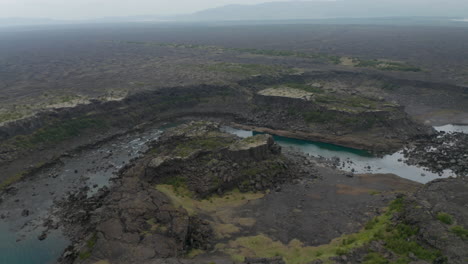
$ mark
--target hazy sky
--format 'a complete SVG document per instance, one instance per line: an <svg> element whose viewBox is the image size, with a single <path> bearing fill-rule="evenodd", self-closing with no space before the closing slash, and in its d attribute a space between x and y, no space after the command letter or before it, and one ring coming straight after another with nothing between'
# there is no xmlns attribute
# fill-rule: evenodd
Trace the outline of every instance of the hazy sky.
<svg viewBox="0 0 468 264"><path fill-rule="evenodd" d="M266 2L277 2L296 1L294 0L0 0L0 18L16 17L31 18L77 19L98 18L113 16L156 15L163 15L184 14L198 11L209 8L232 4L256 4ZM353 8L365 10L372 5L382 6L385 11L386 6L392 9L403 11L407 9L417 10L426 9L437 15L448 16L452 13L465 14L468 9L468 0L304 0L307 1L345 1L353 3ZM350 9L350 17L353 13ZM438 10L442 10L439 15Z"/></svg>
<svg viewBox="0 0 468 264"><path fill-rule="evenodd" d="M253 4L265 2L282 1L289 1L287 0L0 0L0 17L36 17L66 19L92 18L110 16L124 16L154 14L158 14L162 15L188 13L210 8L231 4Z"/></svg>

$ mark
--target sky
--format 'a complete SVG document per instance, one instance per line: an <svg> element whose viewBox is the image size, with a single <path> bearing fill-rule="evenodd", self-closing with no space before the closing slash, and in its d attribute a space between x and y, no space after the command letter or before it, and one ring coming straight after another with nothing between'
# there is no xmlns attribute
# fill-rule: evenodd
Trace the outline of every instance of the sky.
<svg viewBox="0 0 468 264"><path fill-rule="evenodd" d="M275 2L302 1L300 0L0 0L0 18L49 18L65 20L88 19L108 17L148 15L165 15L186 14L191 13L209 8L213 8L233 4L257 4L267 2ZM351 4L351 9L357 8L364 11L371 6L389 7L398 11L415 10L410 12L416 13L420 10L424 9L429 11L438 15L447 16L454 13L461 14L468 13L468 0L301 0L304 1L346 1ZM350 9L350 17L353 13ZM437 10L444 10L438 13Z"/></svg>
<svg viewBox="0 0 468 264"><path fill-rule="evenodd" d="M0 18L22 17L31 18L79 19L99 18L103 17L116 16L151 15L169 15L190 13L206 9L232 4L256 4L265 2L284 1L288 0L192 0L0 0Z"/></svg>

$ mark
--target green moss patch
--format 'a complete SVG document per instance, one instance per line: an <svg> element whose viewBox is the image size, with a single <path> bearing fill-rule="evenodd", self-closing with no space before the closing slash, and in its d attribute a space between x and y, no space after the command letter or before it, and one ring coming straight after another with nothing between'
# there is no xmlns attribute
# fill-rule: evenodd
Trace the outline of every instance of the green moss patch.
<svg viewBox="0 0 468 264"><path fill-rule="evenodd" d="M357 59L352 59L356 61L356 66L359 67L364 67L373 68L386 71L402 71L415 72L419 72L423 69L404 63L379 60L365 60L359 59L355 58Z"/></svg>
<svg viewBox="0 0 468 264"><path fill-rule="evenodd" d="M102 129L107 127L109 125L103 120L84 117L85 118L78 118L62 121L42 128L30 135L26 135L16 136L13 140L13 144L17 146L27 148L31 148L39 144L54 144L65 140L74 137L78 136L87 129L95 128L96 129Z"/></svg>
<svg viewBox="0 0 468 264"><path fill-rule="evenodd" d="M9 186L10 185L19 181L24 177L25 173L18 173L8 178L0 183L0 190L1 190Z"/></svg>
<svg viewBox="0 0 468 264"><path fill-rule="evenodd" d="M261 199L266 194L258 193L242 193L238 190L234 190L226 193L222 196L214 195L206 199L201 200L193 199L193 196L188 189L181 188L177 191L175 191L174 187L169 185L157 185L156 189L160 191L169 197L175 207L181 207L186 210L191 215L206 215L210 220L210 224L214 231L216 238L221 239L229 238L234 234L239 232L244 227L250 227L254 225L256 221L252 218L239 217L237 210L240 207L254 200Z"/></svg>
<svg viewBox="0 0 468 264"><path fill-rule="evenodd" d="M92 250L93 250L95 245L97 241L97 235L95 232L86 242L86 247L84 251L80 252L79 257L79 259L83 260L87 259L91 256Z"/></svg>
<svg viewBox="0 0 468 264"><path fill-rule="evenodd" d="M439 212L436 217L437 217L438 220L443 223L449 225L453 224L453 217L449 214L443 212Z"/></svg>
<svg viewBox="0 0 468 264"><path fill-rule="evenodd" d="M350 250L364 246L375 240L381 240L385 242L385 247L397 255L398 259L395 263L401 264L413 261L408 256L410 252L420 259L432 261L441 255L438 251L426 248L418 244L415 238L418 228L401 223L395 224L392 219L395 213L402 211L404 204L404 200L400 198L392 202L385 213L369 221L361 231L357 233L345 235L332 240L329 244L314 247L304 245L301 241L294 239L287 244L276 241L267 236L262 234L255 236L245 237L241 237L231 241L226 244L218 244L217 249L230 255L235 261L242 261L246 257L261 257L268 258L278 256L283 257L287 264L298 264L307 263L315 260L320 259L326 263L331 263L330 258L335 256L347 254ZM371 264L390 263L376 253L369 253L364 263Z"/></svg>
<svg viewBox="0 0 468 264"><path fill-rule="evenodd" d="M458 225L451 228L450 231L459 237L464 240L468 240L468 229L464 228L465 227L459 226Z"/></svg>
<svg viewBox="0 0 468 264"><path fill-rule="evenodd" d="M364 259L364 260L363 264L389 264L390 262L382 256L379 254L375 252L370 252Z"/></svg>

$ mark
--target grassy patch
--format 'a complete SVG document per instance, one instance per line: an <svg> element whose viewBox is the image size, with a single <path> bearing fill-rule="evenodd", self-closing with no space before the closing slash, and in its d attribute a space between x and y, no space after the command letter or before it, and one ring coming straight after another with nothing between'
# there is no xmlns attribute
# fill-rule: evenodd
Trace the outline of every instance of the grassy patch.
<svg viewBox="0 0 468 264"><path fill-rule="evenodd" d="M453 224L453 217L449 214L443 212L439 212L436 217L437 217L438 220L443 223L449 225Z"/></svg>
<svg viewBox="0 0 468 264"><path fill-rule="evenodd" d="M377 107L377 103L373 100L368 98L356 96L353 96L342 99L344 100L341 101L346 105L354 107L360 107L371 108L375 109Z"/></svg>
<svg viewBox="0 0 468 264"><path fill-rule="evenodd" d="M321 88L315 87L312 86L304 83L286 83L279 85L275 86L275 88L286 87L301 90L308 92L315 93L322 93L324 92Z"/></svg>
<svg viewBox="0 0 468 264"><path fill-rule="evenodd" d="M187 179L184 177L175 176L169 178L164 181L164 184L169 185L171 185L176 193L179 195L187 195L187 193L183 190L187 190ZM178 191L180 190L181 192Z"/></svg>
<svg viewBox="0 0 468 264"><path fill-rule="evenodd" d="M338 238L334 239L328 244L315 247L305 246L301 241L294 239L287 244L276 241L263 234L247 237L241 237L226 244L218 244L217 249L231 255L234 260L241 261L246 257L264 257L268 258L278 256L283 257L287 264L296 264L307 263L317 259L322 259L326 264L330 262L329 258L334 256L346 254L352 249L361 247L374 240L384 240L387 249L395 253L398 257L396 263L400 264L412 262L407 255L411 252L421 259L431 261L440 256L440 252L433 250L424 248L415 241L414 236L418 231L417 228L400 223L396 225L392 222L393 214L402 210L404 201L401 197L392 202L385 213L369 221L360 232L352 234L344 235ZM371 252L366 258L366 264L380 264L388 263L380 255Z"/></svg>
<svg viewBox="0 0 468 264"><path fill-rule="evenodd" d="M226 193L222 196L215 195L209 198L202 200L198 200L194 199L189 195L181 195L181 193L191 193L186 188L181 187L177 193L172 185L157 185L156 189L162 192L168 196L176 207L182 207L188 211L191 215L201 212L212 213L216 213L220 212L224 209L235 208L239 207L247 203L251 200L254 200L262 198L265 195L261 193L242 193L238 190L234 190L230 192Z"/></svg>
<svg viewBox="0 0 468 264"><path fill-rule="evenodd" d="M367 60L355 59L357 62L356 66L359 67L364 67L373 68L386 71L403 71L414 72L418 72L422 71L422 69L414 66L399 62L394 62L379 60Z"/></svg>
<svg viewBox="0 0 468 264"><path fill-rule="evenodd" d="M11 176L0 183L0 190L4 189L10 185L20 181L24 177L29 174L36 169L38 169L45 165L45 163L41 162L37 163L33 166L33 167L26 170L18 173L12 176Z"/></svg>
<svg viewBox="0 0 468 264"><path fill-rule="evenodd" d="M84 130L92 128L103 128L107 127L107 123L104 120L88 118L75 118L42 128L30 135L24 136L16 136L14 144L17 146L27 148L31 148L39 144L47 143L48 144L52 144L57 143L76 136L79 136Z"/></svg>
<svg viewBox="0 0 468 264"><path fill-rule="evenodd" d="M404 198L397 198L391 202L389 206L389 210L395 212L401 212L403 210L404 206Z"/></svg>
<svg viewBox="0 0 468 264"><path fill-rule="evenodd" d="M242 237L228 243L227 245L219 246L219 249L229 254L236 260L241 260L245 257L269 257L282 256L285 260L287 264L296 264L307 263L316 259L320 259L325 261L334 256L345 254L354 248L362 246L374 239L380 233L385 232L386 223L390 221L390 215L383 215L375 220L375 225L370 229L365 229L358 233L347 235L334 239L330 244L314 247L306 246L300 241L295 239L286 244L274 240L264 235L260 235L249 237Z"/></svg>
<svg viewBox="0 0 468 264"><path fill-rule="evenodd" d="M199 255L204 254L205 252L204 250L198 249L194 249L190 250L187 254L186 257L192 259Z"/></svg>
<svg viewBox="0 0 468 264"><path fill-rule="evenodd" d="M450 231L459 237L464 240L468 240L468 229L465 228L461 226L455 226L451 228Z"/></svg>
<svg viewBox="0 0 468 264"><path fill-rule="evenodd" d="M18 173L8 178L2 182L0 184L0 190L2 190L12 184L19 181L24 177L24 173Z"/></svg>
<svg viewBox="0 0 468 264"><path fill-rule="evenodd" d="M176 192L172 186L168 185L159 185L155 188L170 198L174 206L184 208L191 215L209 215L212 220L210 224L215 232L215 236L220 239L229 238L231 235L240 231L242 227L252 227L255 223L255 219L239 217L236 209L246 204L250 201L262 198L265 194L257 193L242 193L238 190L234 190L221 196L216 195L204 200L196 200L191 197L190 192L181 188Z"/></svg>
<svg viewBox="0 0 468 264"><path fill-rule="evenodd" d="M91 255L93 249L97 241L97 235L95 232L91 237L86 243L86 249L79 254L79 259L83 260L88 259Z"/></svg>
<svg viewBox="0 0 468 264"><path fill-rule="evenodd" d="M15 111L10 111L6 112L0 112L0 123L13 120L20 119L25 116L25 114Z"/></svg>
<svg viewBox="0 0 468 264"><path fill-rule="evenodd" d="M384 258L384 257L377 253L373 252L370 252L364 259L364 260L363 264L389 264L390 262Z"/></svg>

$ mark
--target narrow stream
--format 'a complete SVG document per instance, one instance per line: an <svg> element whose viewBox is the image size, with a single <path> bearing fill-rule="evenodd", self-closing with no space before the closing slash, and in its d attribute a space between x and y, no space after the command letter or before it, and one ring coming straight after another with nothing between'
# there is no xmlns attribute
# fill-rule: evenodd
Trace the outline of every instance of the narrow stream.
<svg viewBox="0 0 468 264"><path fill-rule="evenodd" d="M108 185L110 180L124 165L147 149L146 143L151 140L157 139L164 128L153 128L144 132L129 134L116 139L93 149L86 150L74 156L61 159L62 163L39 173L32 179L21 182L14 185L17 191L17 195L3 195L3 200L0 204L0 263L17 264L47 264L55 262L69 242L62 234L60 229L51 231L45 240L39 241L38 237L44 230L43 223L52 207L54 199L62 199L69 193L85 186L90 188L89 195L93 194L98 188ZM314 156L328 158L339 157L342 170L358 173L393 173L402 177L423 183L442 177L446 177L455 175L450 171L446 171L441 175L435 174L418 167L406 165L403 161L403 155L399 152L381 158L375 157L366 152L324 143L299 140L275 136L276 141L284 147L291 147ZM255 132L224 127L225 131L244 137L252 136ZM450 126L436 127L437 130L468 132L468 126Z"/></svg>

